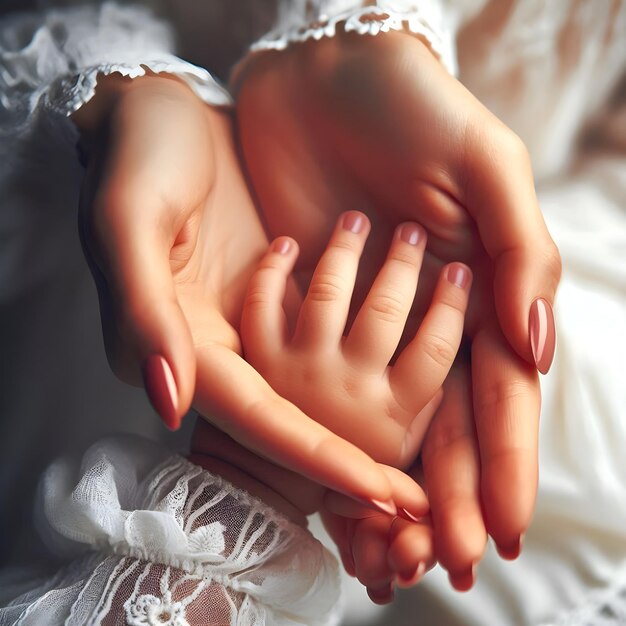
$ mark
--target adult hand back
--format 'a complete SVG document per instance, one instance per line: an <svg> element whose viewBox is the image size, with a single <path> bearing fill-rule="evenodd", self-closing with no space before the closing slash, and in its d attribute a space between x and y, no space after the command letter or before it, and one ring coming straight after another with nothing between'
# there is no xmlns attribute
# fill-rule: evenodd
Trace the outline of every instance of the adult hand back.
<svg viewBox="0 0 626 626"><path fill-rule="evenodd" d="M471 585L474 564L481 558L488 530L504 556L514 558L532 515L537 483L537 439L540 396L537 369L548 371L555 345L551 306L560 276L560 256L546 228L536 200L530 161L523 143L444 69L421 41L400 32L374 37L340 34L333 38L293 46L282 52L263 52L248 60L236 77L240 139L245 161L272 237L286 233L301 242L300 272L306 282L338 213L357 208L371 216L373 235L363 258L370 264L361 277L366 286L380 263L393 226L405 220L419 221L429 232L428 252L421 279L433 281L443 263L460 259L473 267L475 282L466 328L469 345L449 382L449 393L427 435L422 456L438 546L438 557L459 589ZM415 302L415 321L420 319L426 302Z"/></svg>

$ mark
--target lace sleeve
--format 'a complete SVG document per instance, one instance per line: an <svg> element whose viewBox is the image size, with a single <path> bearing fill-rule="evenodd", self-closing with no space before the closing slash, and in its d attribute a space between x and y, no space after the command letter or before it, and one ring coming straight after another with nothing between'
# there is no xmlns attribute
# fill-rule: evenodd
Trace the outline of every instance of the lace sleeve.
<svg viewBox="0 0 626 626"><path fill-rule="evenodd" d="M281 50L293 43L334 36L340 27L347 32L374 35L391 31L405 31L418 37L426 43L434 54L453 75L457 73L452 34L449 28L444 27L444 12L441 1L437 0L292 0L281 3L276 27L252 46L251 51L272 49Z"/></svg>
<svg viewBox="0 0 626 626"><path fill-rule="evenodd" d="M207 71L177 58L173 53L173 36L167 25L157 19L145 8L134 6L122 6L108 2L101 5L56 9L41 12L10 15L0 20L0 128L4 132L14 131L24 126L36 111L46 110L65 119L93 97L98 74L118 73L134 78L147 72L175 74L186 82L205 102L216 105L230 104L230 96Z"/></svg>
<svg viewBox="0 0 626 626"><path fill-rule="evenodd" d="M27 576L24 585L16 588L9 603L0 612L1 625L40 626L73 626L119 624L134 626L205 626L209 624L236 624L240 626L333 626L338 623L339 575L337 560L304 528L295 524L258 499L213 474L142 438L123 436L105 439L91 447L81 459L58 460L45 474L41 486L41 510L39 526L48 546L65 565L47 577ZM0 591L4 582L0 576Z"/></svg>

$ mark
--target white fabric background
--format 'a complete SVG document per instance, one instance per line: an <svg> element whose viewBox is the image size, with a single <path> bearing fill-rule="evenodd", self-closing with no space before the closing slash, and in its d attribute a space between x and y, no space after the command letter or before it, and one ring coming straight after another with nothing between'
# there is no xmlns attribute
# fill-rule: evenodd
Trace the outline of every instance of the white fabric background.
<svg viewBox="0 0 626 626"><path fill-rule="evenodd" d="M626 398L623 363L626 347L626 95L615 92L626 67L626 2L605 0L545 2L538 0L444 0L435 3L441 10L452 57L458 59L460 79L526 141L533 159L541 204L564 260L564 278L557 302L558 350L553 370L544 381L540 489L536 516L519 563L504 563L491 553L480 567L477 589L464 596L451 591L442 572L433 572L419 589L403 593L394 607L384 612L358 613L356 599L347 624L385 624L582 624L621 623L610 613L626 615L622 593L626 558ZM95 293L79 248L75 216L81 173L68 135L59 131L60 119L40 108L28 120L29 132L18 132L4 85L0 110L0 555L3 563L37 550L30 537L29 507L36 478L53 457L69 450L79 450L104 433L125 429L158 437L165 434L140 391L123 387L109 373L101 343ZM34 47L15 47L15 28L0 35L1 46L44 71L50 58ZM196 41L182 36L186 49L220 48L226 29L208 19L206 32L195 28ZM192 24L195 12L212 15L211 10L191 2L163 6L178 24ZM236 5L241 13L241 40L253 32L259 4L242 1ZM280 14L283 29L304 16L295 4ZM323 3L326 13L358 7L358 2ZM26 80L16 86L27 94L37 90ZM400 12L415 5L398 0L392 3ZM171 53L171 39L167 36L161 52ZM601 617L595 609L607 604L613 606ZM153 21L142 20L140 28L155 28ZM581 135L594 138L581 146Z"/></svg>

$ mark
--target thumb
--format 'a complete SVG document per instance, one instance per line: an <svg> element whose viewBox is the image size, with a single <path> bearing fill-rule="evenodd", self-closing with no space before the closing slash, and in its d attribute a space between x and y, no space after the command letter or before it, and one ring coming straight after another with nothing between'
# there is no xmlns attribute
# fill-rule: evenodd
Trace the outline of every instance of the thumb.
<svg viewBox="0 0 626 626"><path fill-rule="evenodd" d="M505 127L500 127L487 138L484 133L477 134L468 146L469 162L466 193L466 204L477 224L482 242L494 266L494 296L498 318L503 332L515 351L544 374L549 370L554 354L556 338L552 308L561 273L560 255L547 229L536 197L530 158L524 145L517 136Z"/></svg>
<svg viewBox="0 0 626 626"><path fill-rule="evenodd" d="M115 374L126 382L143 385L154 408L169 428L176 431L192 402L195 382L195 353L190 329L178 301L169 260L170 251L175 239L173 226L169 234L158 211L143 212L146 201L145 193L140 204L121 201L110 197L105 202L100 199L95 202L91 220L81 219L81 237L84 251L98 290L104 338L108 359Z"/></svg>

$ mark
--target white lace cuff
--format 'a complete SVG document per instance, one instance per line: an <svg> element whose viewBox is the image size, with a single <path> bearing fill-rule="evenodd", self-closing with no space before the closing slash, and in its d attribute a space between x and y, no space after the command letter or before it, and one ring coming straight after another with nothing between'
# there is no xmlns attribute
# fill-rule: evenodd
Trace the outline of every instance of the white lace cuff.
<svg viewBox="0 0 626 626"><path fill-rule="evenodd" d="M402 0L382 0L362 6L363 2L333 0L325 2L316 0L317 9L308 8L297 16L295 10L286 11L279 20L278 26L251 47L251 51L268 50L282 50L294 43L336 36L338 28L363 35L375 35L391 31L404 31L418 37L428 45L433 53L438 58L451 74L456 75L457 69L451 33L443 27L443 17L441 3L435 0L423 0L416 2L409 2ZM347 4L352 6L345 8Z"/></svg>
<svg viewBox="0 0 626 626"><path fill-rule="evenodd" d="M1 625L40 626L77 626L127 623L131 626L204 626L208 624L235 624L243 626L332 626L338 623L339 574L337 561L310 533L260 501L226 481L144 439L127 435L103 440L91 447L80 461L59 460L46 472L42 485L43 513L40 528L48 543L67 564L45 580L27 580L5 608L0 608Z"/></svg>
<svg viewBox="0 0 626 626"><path fill-rule="evenodd" d="M0 21L0 126L7 132L14 132L28 124L34 113L42 108L67 117L92 98L98 75L118 72L127 77L143 76L148 71L173 74L181 78L206 102L213 105L228 105L231 101L228 92L205 70L177 58L173 53L173 37L169 27L144 8L133 6L122 6L107 2L100 6L77 7L8 16Z"/></svg>

